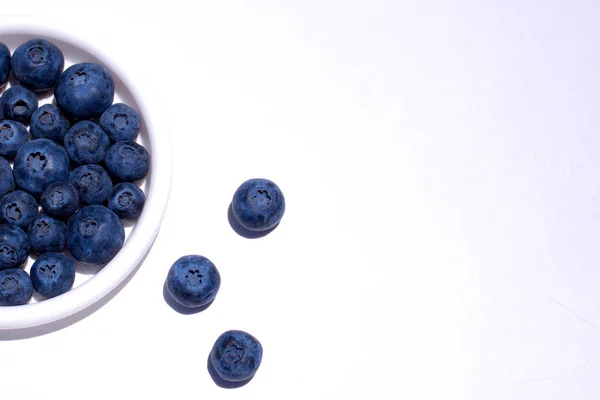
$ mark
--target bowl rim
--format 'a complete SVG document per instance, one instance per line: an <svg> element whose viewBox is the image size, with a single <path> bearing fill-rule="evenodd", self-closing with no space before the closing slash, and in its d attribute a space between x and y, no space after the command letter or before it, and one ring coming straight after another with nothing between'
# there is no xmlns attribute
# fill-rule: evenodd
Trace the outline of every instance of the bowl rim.
<svg viewBox="0 0 600 400"><path fill-rule="evenodd" d="M121 289L129 278L137 269L150 249L159 231L170 198L172 175L172 155L170 135L154 96L146 96L144 88L138 81L138 75L130 74L90 40L81 32L68 24L34 16L0 16L0 43L3 35L12 35L17 34L62 41L82 49L96 58L110 71L118 76L137 103L146 128L151 158L149 174L151 178L146 191L146 202L142 213L120 252L95 275L79 286L59 296L39 302L20 306L0 307L0 331L30 328L49 324L64 319L89 308L110 294Z"/></svg>

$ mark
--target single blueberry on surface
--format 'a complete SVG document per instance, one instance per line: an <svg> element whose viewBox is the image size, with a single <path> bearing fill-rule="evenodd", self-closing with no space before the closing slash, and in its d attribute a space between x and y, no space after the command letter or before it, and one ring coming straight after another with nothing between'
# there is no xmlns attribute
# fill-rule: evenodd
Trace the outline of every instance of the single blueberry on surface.
<svg viewBox="0 0 600 400"><path fill-rule="evenodd" d="M24 144L17 152L13 166L14 178L17 186L36 196L41 194L50 184L57 182L63 182L67 181L69 174L69 158L64 148L55 142L49 139L35 139Z"/></svg>
<svg viewBox="0 0 600 400"><path fill-rule="evenodd" d="M0 156L0 197L4 196L5 194L14 190L15 186L13 174L12 169L9 162L4 158Z"/></svg>
<svg viewBox="0 0 600 400"><path fill-rule="evenodd" d="M233 213L237 221L245 228L251 231L265 231L272 228L278 224L282 218L285 211L285 200L283 194L277 185L272 181L265 179L250 179L243 183L237 190L234 195L232 202L232 207Z"/></svg>
<svg viewBox="0 0 600 400"><path fill-rule="evenodd" d="M107 134L113 142L124 140L133 140L139 135L141 124L139 115L134 109L123 103L117 103L109 107L102 115L100 119L100 126Z"/></svg>
<svg viewBox="0 0 600 400"><path fill-rule="evenodd" d="M179 303L187 307L199 307L207 304L214 300L220 287L221 280L219 272L213 263L205 257L197 255L189 255L180 258L172 265L167 276L167 289L170 295Z"/></svg>
<svg viewBox="0 0 600 400"><path fill-rule="evenodd" d="M129 182L133 182L144 178L149 169L149 155L146 149L137 143L129 140L125 140L114 143L107 152L105 158L105 164L108 171L111 175L122 181Z"/></svg>
<svg viewBox="0 0 600 400"><path fill-rule="evenodd" d="M14 225L25 231L28 231L31 224L36 218L38 215L38 205L36 199L28 193L20 190L16 190L8 193L1 198L0 199L0 221L4 224Z"/></svg>
<svg viewBox="0 0 600 400"><path fill-rule="evenodd" d="M38 100L36 94L23 86L19 85L15 86L12 86L3 93L0 99L0 104L2 108L3 118L6 119L20 122L26 125L28 124L33 113L38 107Z"/></svg>
<svg viewBox="0 0 600 400"><path fill-rule="evenodd" d="M26 260L30 252L30 244L26 233L17 226L8 224L0 224L0 270L4 269L17 267L23 264Z"/></svg>
<svg viewBox="0 0 600 400"><path fill-rule="evenodd" d="M247 380L253 377L259 368L262 359L263 351L261 343L253 336L246 332L237 330L230 330L222 334L216 341L210 353L210 359L213 366L218 375L225 381L236 382Z"/></svg>
<svg viewBox="0 0 600 400"><path fill-rule="evenodd" d="M29 275L24 270L15 268L13 268L0 271L0 306L12 306L23 305L27 303L33 294L33 286Z"/></svg>
<svg viewBox="0 0 600 400"><path fill-rule="evenodd" d="M63 72L59 78L54 91L56 101L59 108L69 117L82 120L100 117L105 110L112 104L115 90L114 82L109 72L104 66L93 63L80 63L71 66Z"/></svg>
<svg viewBox="0 0 600 400"><path fill-rule="evenodd" d="M79 208L79 196L76 189L69 182L57 182L50 185L45 189L40 198L40 203L44 211L50 216L57 218L66 218L73 214Z"/></svg>
<svg viewBox="0 0 600 400"><path fill-rule="evenodd" d="M31 280L34 288L38 293L47 298L51 298L67 292L72 288L75 278L75 269L73 261L60 252L47 252L40 256L34 263L31 268Z"/></svg>
<svg viewBox="0 0 600 400"><path fill-rule="evenodd" d="M142 190L132 183L124 182L125 183L120 183L114 186L108 201L108 207L121 218L126 219L138 218L142 211L145 201L145 196Z"/></svg>
<svg viewBox="0 0 600 400"><path fill-rule="evenodd" d="M108 200L113 188L112 182L108 174L100 165L90 164L78 167L71 172L69 176L69 182L77 191L80 201L88 205L95 204L104 204Z"/></svg>
<svg viewBox="0 0 600 400"><path fill-rule="evenodd" d="M7 81L11 70L11 56L10 51L6 45L0 42L0 87L4 85Z"/></svg>
<svg viewBox="0 0 600 400"><path fill-rule="evenodd" d="M0 156L4 157L8 159L13 159L20 148L22 146L29 140L29 134L25 125L16 121L4 120L0 122Z"/></svg>
<svg viewBox="0 0 600 400"><path fill-rule="evenodd" d="M77 260L93 264L103 264L108 262L116 255L123 245L125 237L124 227L119 217L107 208L100 205L91 205L78 210L69 220L67 224L67 246L73 255Z"/></svg>
<svg viewBox="0 0 600 400"><path fill-rule="evenodd" d="M43 254L49 252L60 252L64 249L66 241L66 227L65 223L43 214L40 214L31 224L28 233L31 249L38 254Z"/></svg>
<svg viewBox="0 0 600 400"><path fill-rule="evenodd" d="M40 91L49 89L55 86L64 67L64 56L58 47L49 41L39 38L35 38L27 41L19 46L13 53L11 63L14 76L17 81L22 85L29 88L34 91Z"/></svg>
<svg viewBox="0 0 600 400"><path fill-rule="evenodd" d="M110 145L110 140L106 133L96 123L89 121L80 121L74 125L69 129L64 137L64 146L71 160L77 164L98 164L102 162Z"/></svg>
<svg viewBox="0 0 600 400"><path fill-rule="evenodd" d="M32 115L30 122L30 127L31 135L36 139L44 138L49 139L62 144L64 137L70 126L68 119L63 114L58 107L52 104L45 104L36 109Z"/></svg>

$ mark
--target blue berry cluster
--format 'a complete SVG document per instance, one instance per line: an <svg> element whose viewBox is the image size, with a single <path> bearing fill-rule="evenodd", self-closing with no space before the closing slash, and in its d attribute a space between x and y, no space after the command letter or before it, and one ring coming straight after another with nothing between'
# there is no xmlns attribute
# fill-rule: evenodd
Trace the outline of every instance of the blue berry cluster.
<svg viewBox="0 0 600 400"><path fill-rule="evenodd" d="M4 90L0 99L0 306L13 306L27 304L34 290L47 299L71 290L75 277L75 262L64 253L67 248L75 260L93 264L106 264L122 249L125 238L123 219L134 219L140 216L145 202L144 192L135 184L147 175L150 159L148 151L135 141L141 130L140 116L134 109L124 104L114 104L115 85L110 73L104 66L89 62L72 65L65 70L65 60L60 48L45 39L34 38L18 46L12 54L6 45L0 43L0 87L5 85L11 73L18 84ZM53 89L54 103L38 106L38 94L46 95ZM39 255L28 273L21 268L31 252Z"/></svg>

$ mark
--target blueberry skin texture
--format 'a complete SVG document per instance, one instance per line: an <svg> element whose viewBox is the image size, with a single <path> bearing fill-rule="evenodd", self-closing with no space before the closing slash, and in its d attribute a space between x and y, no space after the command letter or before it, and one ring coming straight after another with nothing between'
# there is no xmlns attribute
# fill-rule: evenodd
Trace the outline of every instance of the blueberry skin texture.
<svg viewBox="0 0 600 400"><path fill-rule="evenodd" d="M17 152L13 165L13 172L15 181L18 187L36 196L40 195L50 184L57 182L66 182L69 176L69 158L64 148L55 142L49 139L35 139L24 144Z"/></svg>
<svg viewBox="0 0 600 400"><path fill-rule="evenodd" d="M0 199L0 222L16 226L20 228L24 231L28 231L31 224L38 216L38 205L36 199L28 193L20 190L16 190L7 194Z"/></svg>
<svg viewBox="0 0 600 400"><path fill-rule="evenodd" d="M49 252L40 256L34 263L31 268L30 274L33 287L38 293L47 298L51 298L67 292L72 288L75 278L75 267L73 261L66 257L64 254L56 252Z"/></svg>
<svg viewBox="0 0 600 400"><path fill-rule="evenodd" d="M187 307L199 307L207 304L214 300L220 287L221 280L219 272L213 263L205 257L197 255L189 255L180 258L172 265L167 276L166 286L169 293L177 302Z"/></svg>
<svg viewBox="0 0 600 400"><path fill-rule="evenodd" d="M100 117L113 102L115 89L114 82L108 70L103 66L93 63L80 63L70 67L62 73L56 85L54 93L58 107L69 117L80 120L89 119Z"/></svg>
<svg viewBox="0 0 600 400"><path fill-rule="evenodd" d="M65 218L70 216L79 208L79 196L76 189L69 182L57 182L50 185L45 189L40 198L40 204L45 212L50 216L56 218Z"/></svg>
<svg viewBox="0 0 600 400"><path fill-rule="evenodd" d="M71 172L69 176L69 182L76 190L79 196L80 202L90 205L97 204L102 204L106 203L113 189L112 181L106 171L101 166L93 164L79 166Z"/></svg>
<svg viewBox="0 0 600 400"><path fill-rule="evenodd" d="M52 104L45 104L35 110L30 121L30 131L33 138L38 139L43 138L50 139L61 144L66 133L70 127L70 123L58 107Z"/></svg>
<svg viewBox="0 0 600 400"><path fill-rule="evenodd" d="M69 220L67 224L67 246L73 255L77 260L93 264L103 264L108 262L116 255L123 245L125 237L124 227L118 216L107 208L100 205L92 205L83 208L76 212Z"/></svg>
<svg viewBox="0 0 600 400"><path fill-rule="evenodd" d="M149 169L149 155L146 149L137 143L132 141L120 141L113 144L109 149L105 157L105 165L110 174L119 180L127 182L133 182L144 178Z"/></svg>
<svg viewBox="0 0 600 400"><path fill-rule="evenodd" d="M114 186L108 201L108 207L121 218L126 219L133 219L139 217L145 203L145 195L143 191L135 185L128 182L120 183Z"/></svg>
<svg viewBox="0 0 600 400"><path fill-rule="evenodd" d="M6 45L0 42L0 87L4 85L7 81L11 70L11 56L10 51Z"/></svg>
<svg viewBox="0 0 600 400"><path fill-rule="evenodd" d="M232 202L232 207L233 213L238 222L245 228L251 231L265 231L272 228L279 223L282 218L285 211L285 200L283 194L277 185L272 181L265 179L250 179L243 183L237 190L234 195Z"/></svg>
<svg viewBox="0 0 600 400"><path fill-rule="evenodd" d="M55 86L64 67L64 57L59 48L47 40L36 38L27 41L19 46L13 53L11 62L13 74L20 84L34 91L40 91L49 89Z"/></svg>
<svg viewBox="0 0 600 400"><path fill-rule="evenodd" d="M243 331L235 330L230 330L222 334L216 341L210 353L210 359L213 366L218 375L226 381L235 382L243 381L251 378L255 374L259 367L262 359L263 351L261 343L253 336Z"/></svg>
<svg viewBox="0 0 600 400"><path fill-rule="evenodd" d="M13 268L1 271L0 272L0 306L15 306L27 304L33 293L33 285L30 277L24 270Z"/></svg>
<svg viewBox="0 0 600 400"><path fill-rule="evenodd" d="M20 148L22 146L29 140L29 133L27 130L26 126L19 122L8 120L4 120L0 122L0 156L4 157L8 159L13 159Z"/></svg>
<svg viewBox="0 0 600 400"><path fill-rule="evenodd" d="M0 197L1 197L15 189L15 185L14 180L12 169L8 161L4 158L0 156Z"/></svg>
<svg viewBox="0 0 600 400"><path fill-rule="evenodd" d="M124 140L134 140L139 134L141 126L141 123L139 115L134 109L122 103L117 103L109 107L102 115L100 119L100 126L107 134L113 142Z"/></svg>
<svg viewBox="0 0 600 400"><path fill-rule="evenodd" d="M64 222L58 220L43 214L35 219L31 224L28 232L28 236L31 248L34 252L41 255L42 254L50 252L60 252L64 250L66 239L66 226Z"/></svg>
<svg viewBox="0 0 600 400"><path fill-rule="evenodd" d="M12 86L4 92L0 100L0 104L2 108L3 118L19 122L28 125L33 112L38 108L38 100L35 93L21 85Z"/></svg>
<svg viewBox="0 0 600 400"><path fill-rule="evenodd" d="M81 121L72 126L67 132L64 138L64 146L71 160L77 164L81 165L88 164L98 164L102 162L110 145L110 140L106 133L96 123L89 121Z"/></svg>
<svg viewBox="0 0 600 400"><path fill-rule="evenodd" d="M27 234L17 226L8 224L2 224L0 227L0 270L19 267L21 265L25 262L30 252L30 245Z"/></svg>

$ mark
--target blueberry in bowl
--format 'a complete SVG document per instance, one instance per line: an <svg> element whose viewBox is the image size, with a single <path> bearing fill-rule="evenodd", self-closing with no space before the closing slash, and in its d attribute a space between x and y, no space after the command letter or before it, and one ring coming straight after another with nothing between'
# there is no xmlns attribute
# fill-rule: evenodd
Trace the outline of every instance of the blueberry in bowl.
<svg viewBox="0 0 600 400"><path fill-rule="evenodd" d="M25 42L18 47L14 52L11 60L12 70L16 80L22 85L29 88L34 91L40 91L49 89L55 86L64 67L64 56L58 47L45 39L35 38Z"/></svg>
<svg viewBox="0 0 600 400"><path fill-rule="evenodd" d="M2 120L0 123L0 156L7 158L12 160L21 146L29 140L29 134L25 125L20 122L9 120Z"/></svg>
<svg viewBox="0 0 600 400"><path fill-rule="evenodd" d="M0 42L0 87L4 85L7 81L11 70L11 54L9 48L5 44Z"/></svg>
<svg viewBox="0 0 600 400"><path fill-rule="evenodd" d="M57 106L52 104L44 104L35 110L31 116L30 125L30 131L33 138L37 139L46 138L62 144L65 135L70 127L70 124L68 120Z"/></svg>
<svg viewBox="0 0 600 400"><path fill-rule="evenodd" d="M23 86L19 85L15 86L12 86L3 93L0 99L0 105L2 109L3 118L19 122L28 125L33 112L38 108L38 100L36 94Z"/></svg>
<svg viewBox="0 0 600 400"><path fill-rule="evenodd" d="M142 211L145 201L145 197L144 193L140 188L133 184L128 182L123 182L114 186L108 201L108 207L121 218L126 219L131 219L138 218Z"/></svg>
<svg viewBox="0 0 600 400"><path fill-rule="evenodd" d="M42 255L36 260L32 266L30 274L33 287L38 293L47 298L51 298L67 292L72 288L76 276L74 262L60 252L47 252Z"/></svg>
<svg viewBox="0 0 600 400"><path fill-rule="evenodd" d="M112 191L113 187L112 181L106 171L101 166L93 164L89 164L78 167L71 172L69 176L69 182L76 190L81 203L89 205L106 203Z"/></svg>
<svg viewBox="0 0 600 400"><path fill-rule="evenodd" d="M64 148L55 142L49 139L36 139L26 143L18 150L14 161L13 168L14 178L17 185L24 190L36 196L41 195L44 190L51 184L57 182L63 182L67 181L69 174L69 158Z"/></svg>
<svg viewBox="0 0 600 400"><path fill-rule="evenodd" d="M0 270L19 267L26 261L30 251L30 244L26 233L17 226L8 224L0 224Z"/></svg>
<svg viewBox="0 0 600 400"><path fill-rule="evenodd" d="M33 286L29 275L22 269L13 268L0 271L0 306L15 306L27 304L33 293Z"/></svg>
<svg viewBox="0 0 600 400"><path fill-rule="evenodd" d="M4 158L0 156L0 197L4 196L5 194L14 190L15 188L14 177L12 169L9 162Z"/></svg>
<svg viewBox="0 0 600 400"><path fill-rule="evenodd" d="M64 145L70 159L77 164L98 164L102 162L110 145L110 140L106 133L95 123L91 121L80 121L71 127L66 133L64 137Z"/></svg>
<svg viewBox="0 0 600 400"><path fill-rule="evenodd" d="M8 224L16 226L27 232L31 224L38 215L38 205L36 199L27 192L21 190L17 190L8 193L1 198L0 199L0 221L4 224Z"/></svg>
<svg viewBox="0 0 600 400"><path fill-rule="evenodd" d="M45 189L40 198L40 203L46 214L55 218L67 218L73 214L78 209L80 201L77 190L69 182L57 182L50 185Z"/></svg>
<svg viewBox="0 0 600 400"><path fill-rule="evenodd" d="M105 164L107 169L110 174L120 181L131 182L137 181L145 177L149 169L149 163L150 157L148 151L141 145L133 141L127 140L115 142L108 150L105 157Z"/></svg>
<svg viewBox="0 0 600 400"><path fill-rule="evenodd" d="M48 216L44 214L40 214L31 224L28 233L31 249L36 253L40 255L49 252L61 252L64 250L66 241L66 227L65 223L61 221Z"/></svg>
<svg viewBox="0 0 600 400"><path fill-rule="evenodd" d="M141 124L139 115L134 109L127 105L122 103L114 104L105 111L100 118L100 126L108 135L113 142L124 140L135 140L140 132Z"/></svg>

